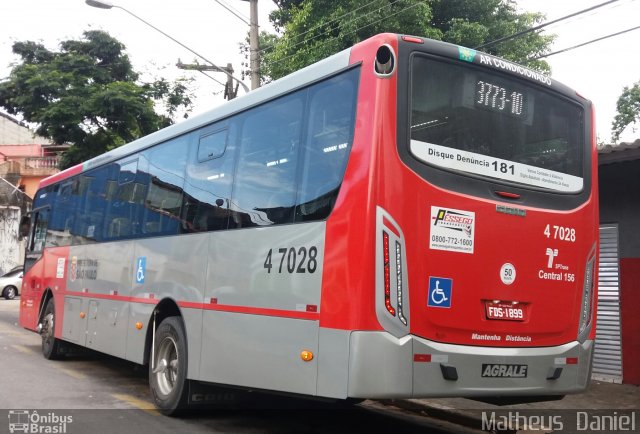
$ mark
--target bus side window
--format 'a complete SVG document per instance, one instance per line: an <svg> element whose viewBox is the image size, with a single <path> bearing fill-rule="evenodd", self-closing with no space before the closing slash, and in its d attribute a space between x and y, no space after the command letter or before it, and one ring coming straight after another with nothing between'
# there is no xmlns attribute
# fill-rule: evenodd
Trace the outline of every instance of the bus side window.
<svg viewBox="0 0 640 434"><path fill-rule="evenodd" d="M232 119L223 122L210 125L198 130L191 140L197 148L196 154L187 166L187 173L185 185L185 196L183 214L186 232L214 231L227 229L229 220L231 196L233 181L237 135L237 120Z"/></svg>
<svg viewBox="0 0 640 434"><path fill-rule="evenodd" d="M127 170L121 162L115 162L110 164L104 168L105 172L104 194L105 194L105 214L102 237L106 240L115 240L129 237L131 235L130 226L127 226L127 230L124 230L121 225L114 224L114 222L120 222L129 219L129 207L127 207L125 198L126 192L126 182L131 176L127 173L120 173L124 171L129 172L133 169L130 165ZM114 230L114 226L118 227L118 230ZM119 181L125 181L124 185Z"/></svg>
<svg viewBox="0 0 640 434"><path fill-rule="evenodd" d="M188 134L156 146L149 153L149 182L144 207L143 233L147 235L175 235L181 232L182 224L182 214L184 179L185 175L187 158L189 151Z"/></svg>
<svg viewBox="0 0 640 434"><path fill-rule="evenodd" d="M31 252L36 253L40 253L44 249L46 240L49 217L49 209L43 209L36 212L35 215L35 221L33 231L28 249Z"/></svg>
<svg viewBox="0 0 640 434"><path fill-rule="evenodd" d="M309 111L302 177L297 202L296 221L320 220L326 218L332 210L344 173L351 146L354 130L358 68L313 86L310 92Z"/></svg>
<svg viewBox="0 0 640 434"><path fill-rule="evenodd" d="M248 112L243 123L232 205L233 219L229 227L261 226L293 222L293 214L297 188L296 179L304 103L304 97L307 91L303 90L270 102Z"/></svg>

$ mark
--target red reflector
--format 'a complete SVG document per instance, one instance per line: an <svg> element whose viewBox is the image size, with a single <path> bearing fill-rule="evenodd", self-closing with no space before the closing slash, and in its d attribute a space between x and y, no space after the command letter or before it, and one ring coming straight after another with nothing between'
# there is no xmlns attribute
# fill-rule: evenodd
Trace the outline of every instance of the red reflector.
<svg viewBox="0 0 640 434"><path fill-rule="evenodd" d="M210 304L217 304L218 302L217 298L211 298L210 300Z"/></svg>
<svg viewBox="0 0 640 434"><path fill-rule="evenodd" d="M414 354L414 362L431 362L431 355L429 354Z"/></svg>
<svg viewBox="0 0 640 434"><path fill-rule="evenodd" d="M571 358L567 358L566 360L566 364L569 364L573 365L578 364L578 359L577 357L573 357Z"/></svg>
<svg viewBox="0 0 640 434"><path fill-rule="evenodd" d="M418 43L420 44L424 43L423 39L415 37L407 36L402 36L402 40L407 42Z"/></svg>
<svg viewBox="0 0 640 434"><path fill-rule="evenodd" d="M496 194L502 197L512 199L519 199L521 196L519 194L501 191L495 191Z"/></svg>
<svg viewBox="0 0 640 434"><path fill-rule="evenodd" d="M306 307L306 311L309 312L317 312L317 305L307 305Z"/></svg>

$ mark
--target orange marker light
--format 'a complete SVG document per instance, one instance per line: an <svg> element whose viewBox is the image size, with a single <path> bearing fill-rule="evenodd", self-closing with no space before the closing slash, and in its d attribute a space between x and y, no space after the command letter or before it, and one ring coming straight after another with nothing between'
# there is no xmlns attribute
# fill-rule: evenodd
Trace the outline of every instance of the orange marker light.
<svg viewBox="0 0 640 434"><path fill-rule="evenodd" d="M303 350L300 354L302 360L306 362L313 360L314 356L312 352L307 350Z"/></svg>
<svg viewBox="0 0 640 434"><path fill-rule="evenodd" d="M135 325L135 327L139 330L141 330L143 328L143 324L141 322L137 322Z"/></svg>
<svg viewBox="0 0 640 434"><path fill-rule="evenodd" d="M80 312L79 316L80 316L81 319L84 319L86 315L84 312Z"/></svg>

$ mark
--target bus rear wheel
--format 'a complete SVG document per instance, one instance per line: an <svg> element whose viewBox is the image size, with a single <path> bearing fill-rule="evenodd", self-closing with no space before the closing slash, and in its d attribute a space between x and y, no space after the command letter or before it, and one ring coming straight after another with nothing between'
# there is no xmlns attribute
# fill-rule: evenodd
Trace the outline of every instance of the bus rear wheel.
<svg viewBox="0 0 640 434"><path fill-rule="evenodd" d="M61 356L61 342L55 338L55 307L53 298L49 298L46 305L41 323L42 325L40 332L42 340L42 351L43 355L46 359L53 360L59 359Z"/></svg>
<svg viewBox="0 0 640 434"><path fill-rule="evenodd" d="M154 353L149 366L149 380L152 397L157 408L165 415L176 415L187 408L188 386L186 377L187 371L187 353L186 336L182 318L178 317L169 317L162 321L155 334Z"/></svg>

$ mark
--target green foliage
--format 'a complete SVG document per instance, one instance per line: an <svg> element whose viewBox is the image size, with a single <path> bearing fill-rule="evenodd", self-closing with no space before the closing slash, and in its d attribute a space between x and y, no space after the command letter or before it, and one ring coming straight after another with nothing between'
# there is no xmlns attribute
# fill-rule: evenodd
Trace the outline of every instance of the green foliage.
<svg viewBox="0 0 640 434"><path fill-rule="evenodd" d="M612 125L612 138L614 142L618 141L623 131L630 125L636 122L640 122L640 80L631 87L625 87L617 102L617 114L614 118Z"/></svg>
<svg viewBox="0 0 640 434"><path fill-rule="evenodd" d="M545 16L534 13L518 13L513 0L300 0L275 0L279 8L270 15L270 19L280 36L261 34L261 75L274 80L346 48L373 35L384 32L407 34L427 37L473 48L483 44L529 28L540 22ZM486 47L484 51L521 63L527 63L529 67L545 72L549 71L548 63L540 60L532 61L527 59L547 52L553 37L532 32L515 39Z"/></svg>
<svg viewBox="0 0 640 434"><path fill-rule="evenodd" d="M139 75L134 71L122 44L103 31L86 31L81 40L69 40L61 42L59 51L50 51L40 44L31 41L17 42L13 45L13 52L21 57L21 62L14 67L8 79L0 82L0 105L11 114L20 114L27 122L36 124L36 133L51 140L57 144L71 144L70 148L63 156L61 168L69 167L171 124L175 115L181 108L188 112L192 104L187 82L183 80L170 83L162 79L152 83L138 83ZM156 104L164 106L165 114L155 113Z"/></svg>

